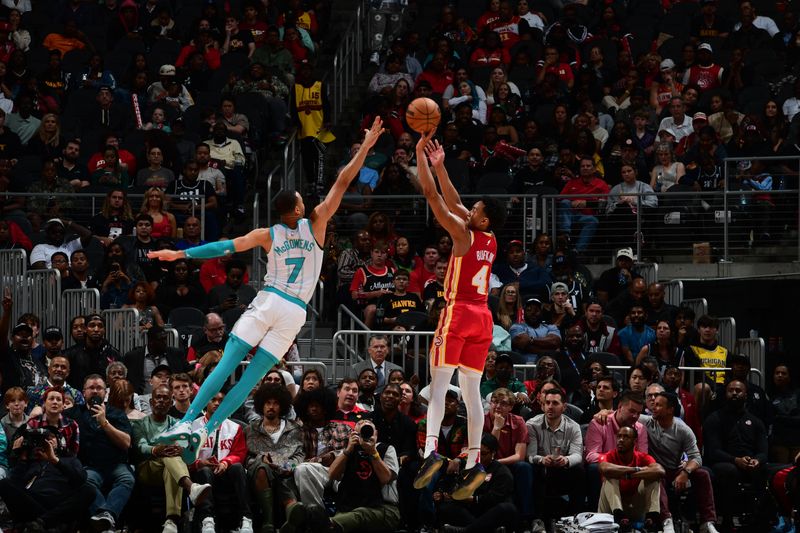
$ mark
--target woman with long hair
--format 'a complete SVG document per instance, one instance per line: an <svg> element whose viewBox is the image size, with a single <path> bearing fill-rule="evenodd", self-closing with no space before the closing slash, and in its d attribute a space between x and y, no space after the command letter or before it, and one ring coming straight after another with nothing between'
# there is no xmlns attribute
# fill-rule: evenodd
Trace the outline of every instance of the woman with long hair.
<svg viewBox="0 0 800 533"><path fill-rule="evenodd" d="M373 246L381 240L388 246L388 252L390 256L394 254L394 248L397 237L394 233L391 222L387 215L381 212L377 211L370 214L367 224L365 228L369 233Z"/></svg>
<svg viewBox="0 0 800 533"><path fill-rule="evenodd" d="M508 80L507 70L504 66L500 65L493 68L490 74L485 93L486 93L486 102L488 106L496 103L496 97L502 84L507 84L512 93L513 93L519 97L522 97L520 91L516 84Z"/></svg>
<svg viewBox="0 0 800 533"><path fill-rule="evenodd" d="M48 159L61 158L65 143L60 130L60 122L58 116L53 113L47 113L42 117L40 125L28 143L27 148L27 153L40 156L44 159Z"/></svg>
<svg viewBox="0 0 800 533"><path fill-rule="evenodd" d="M671 143L659 143L656 148L655 152L656 158L656 163L651 172L650 187L657 193L668 191L670 188L679 183L681 178L685 175L686 171L683 163L676 161Z"/></svg>
<svg viewBox="0 0 800 533"><path fill-rule="evenodd" d="M157 290L157 305L163 317L168 317L171 310L180 307L193 307L205 311L206 307L206 294L193 272L190 263L187 259L179 259L170 263L167 277L165 283L160 284Z"/></svg>
<svg viewBox="0 0 800 533"><path fill-rule="evenodd" d="M175 216L166 210L165 205L166 201L166 197L162 189L153 187L146 191L140 212L148 214L153 218L152 230L151 237L155 239L166 237L174 239L177 235L177 225Z"/></svg>
<svg viewBox="0 0 800 533"><path fill-rule="evenodd" d="M404 381L400 384L401 392L401 399L398 407L399 411L412 419L416 424L424 417L426 413L424 406L420 402L417 392L409 382Z"/></svg>
<svg viewBox="0 0 800 533"><path fill-rule="evenodd" d="M668 320L658 320L655 327L656 333L656 340L642 347L635 360L635 364L639 364L647 357L654 357L658 363L659 371L663 376L664 369L668 366L687 366L687 352L683 346L678 345L675 338L672 333L672 326Z"/></svg>
<svg viewBox="0 0 800 533"><path fill-rule="evenodd" d="M518 283L515 282L504 285L501 289L497 306L495 322L508 332L513 324L522 321L522 306Z"/></svg>
<svg viewBox="0 0 800 533"><path fill-rule="evenodd" d="M164 327L164 321L158 308L154 305L155 299L155 292L150 284L145 281L141 281L134 284L129 291L128 296L128 303L123 306L123 308L135 308L139 313L139 325L142 330L147 330L154 326Z"/></svg>
<svg viewBox="0 0 800 533"><path fill-rule="evenodd" d="M91 185L112 187L116 186L126 189L130 186L129 176L127 170L121 166L118 151L114 146L108 145L103 149L103 166L91 173Z"/></svg>
<svg viewBox="0 0 800 533"><path fill-rule="evenodd" d="M391 261L396 268L405 270L409 273L420 266L422 264L422 260L416 252L411 246L408 238L404 236L398 236L395 241L394 252L391 256Z"/></svg>

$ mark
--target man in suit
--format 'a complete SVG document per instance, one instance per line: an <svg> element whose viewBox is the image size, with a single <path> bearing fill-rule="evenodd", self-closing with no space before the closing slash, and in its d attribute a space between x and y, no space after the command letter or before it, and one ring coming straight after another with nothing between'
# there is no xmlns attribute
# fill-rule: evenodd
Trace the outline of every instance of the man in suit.
<svg viewBox="0 0 800 533"><path fill-rule="evenodd" d="M387 382L389 374L395 370L403 370L401 367L386 360L389 350L389 343L388 338L384 335L373 335L369 338L368 347L369 358L361 362L352 365L352 377L358 376L364 369L373 369L378 379L378 389L381 389Z"/></svg>
<svg viewBox="0 0 800 533"><path fill-rule="evenodd" d="M143 347L135 348L123 356L123 361L128 369L128 378L138 394L147 394L151 393L149 381L144 377L150 376L153 370L160 365L167 365L175 373L186 372L190 369L183 352L179 349L167 346L167 333L162 327L154 326L147 331L147 344Z"/></svg>

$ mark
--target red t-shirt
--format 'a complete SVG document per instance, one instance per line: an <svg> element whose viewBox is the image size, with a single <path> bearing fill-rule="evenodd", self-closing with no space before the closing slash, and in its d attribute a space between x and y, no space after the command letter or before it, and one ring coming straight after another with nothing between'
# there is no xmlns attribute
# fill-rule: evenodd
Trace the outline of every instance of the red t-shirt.
<svg viewBox="0 0 800 533"><path fill-rule="evenodd" d="M514 455L517 443L529 443L529 436L524 418L514 414L509 414L499 436L498 441L499 446L496 458L501 459ZM493 416L491 412L484 415L484 422L483 431L486 433L491 433L494 426Z"/></svg>
<svg viewBox="0 0 800 533"><path fill-rule="evenodd" d="M435 272L426 270L423 264L421 262L410 274L407 292L418 294L421 297L424 288L429 281L435 279Z"/></svg>
<svg viewBox="0 0 800 533"><path fill-rule="evenodd" d="M648 454L633 450L633 460L629 463L624 462L620 457L616 449L601 456L600 462L608 462L619 466L638 467L645 467L656 462L654 458ZM638 486L641 480L637 479L619 479L621 496L628 497L633 495L638 491Z"/></svg>
<svg viewBox="0 0 800 533"><path fill-rule="evenodd" d="M562 195L569 195L586 194L595 196L577 197L571 197L567 199L571 201L580 200L586 200L587 202L596 201L602 198L605 199L605 196L596 196L599 195L607 195L610 191L609 185L602 179L595 177L591 179L587 185L580 176L570 180L565 186L561 192ZM580 212L587 215L594 215L594 209L589 207L579 209Z"/></svg>

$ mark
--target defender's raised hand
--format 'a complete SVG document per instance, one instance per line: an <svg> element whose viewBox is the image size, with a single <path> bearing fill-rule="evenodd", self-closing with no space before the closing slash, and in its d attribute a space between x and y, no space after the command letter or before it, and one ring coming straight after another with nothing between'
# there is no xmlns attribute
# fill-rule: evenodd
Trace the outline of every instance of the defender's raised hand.
<svg viewBox="0 0 800 533"><path fill-rule="evenodd" d="M364 142L362 144L366 146L369 150L373 147L384 131L382 124L382 120L378 115L375 119L371 128L365 130Z"/></svg>

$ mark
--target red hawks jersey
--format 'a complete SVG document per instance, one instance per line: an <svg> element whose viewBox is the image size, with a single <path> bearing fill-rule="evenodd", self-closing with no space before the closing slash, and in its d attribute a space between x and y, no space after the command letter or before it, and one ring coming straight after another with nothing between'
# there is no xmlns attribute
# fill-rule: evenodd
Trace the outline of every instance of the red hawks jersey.
<svg viewBox="0 0 800 533"><path fill-rule="evenodd" d="M444 293L447 303L461 302L486 304L489 291L489 282L493 264L497 250L497 244L494 234L470 230L471 246L465 255L457 258L453 253L449 260L448 268L444 284Z"/></svg>

